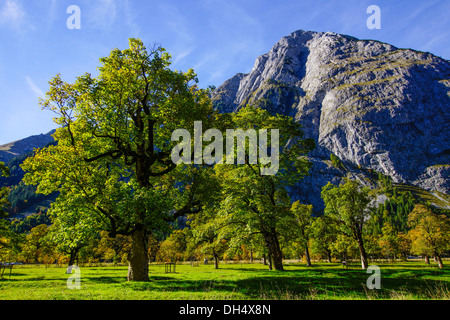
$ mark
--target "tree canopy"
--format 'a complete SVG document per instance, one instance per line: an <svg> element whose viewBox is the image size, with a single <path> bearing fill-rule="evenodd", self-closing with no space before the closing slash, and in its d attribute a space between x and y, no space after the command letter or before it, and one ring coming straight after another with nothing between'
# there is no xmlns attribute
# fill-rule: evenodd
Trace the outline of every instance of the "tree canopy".
<svg viewBox="0 0 450 320"><path fill-rule="evenodd" d="M192 68L186 72L170 70L170 56L161 46L148 50L139 39L129 39L129 48L124 50L114 49L109 56L100 59L99 75L95 77L88 73L81 76L72 84L62 81L60 74L50 80L50 89L40 103L42 107L56 112L55 122L61 126L54 135L58 145L39 150L34 157L26 160L22 166L27 172L24 180L30 184L38 184L38 192L47 193L61 191L60 198L53 210L70 202L71 207L83 208L89 214L96 216L100 226L113 234L129 234L133 240L129 258L129 280L148 281L147 239L153 228L158 227L173 213L171 203L178 190L173 174L177 166L171 161L170 154L174 144L171 140L171 133L179 127L192 131L194 121L201 120L205 128L214 121L214 113L206 91L198 88L196 76ZM66 209L60 214L68 214ZM184 203L183 208L190 206Z"/></svg>
<svg viewBox="0 0 450 320"><path fill-rule="evenodd" d="M370 189L365 187L361 187L358 182L352 180L348 180L336 187L330 183L323 187L322 194L325 204L325 214L333 219L339 226L342 232L356 240L358 244L360 252L362 268L366 269L368 266L367 256L363 241L363 229L371 214L373 207L371 204L374 198Z"/></svg>
<svg viewBox="0 0 450 320"><path fill-rule="evenodd" d="M310 164L306 157L307 153L311 151L315 144L312 140L303 138L303 132L298 124L294 122L292 118L279 115L270 115L268 111L248 106L233 115L232 120L235 126L244 130L255 129L260 130L279 129L279 156L278 173L271 175L261 175L262 168L268 164L260 161L252 164L248 157L243 165L225 164L216 167L216 171L222 183L222 201L219 214L233 231L228 233L233 234L233 238L244 238L256 234L260 234L264 240L265 245L268 251L269 258L276 270L283 270L282 259L282 254L279 241L281 232L289 225L288 221L292 218L290 197L287 188L295 184L309 172ZM271 152L276 152L272 148Z"/></svg>

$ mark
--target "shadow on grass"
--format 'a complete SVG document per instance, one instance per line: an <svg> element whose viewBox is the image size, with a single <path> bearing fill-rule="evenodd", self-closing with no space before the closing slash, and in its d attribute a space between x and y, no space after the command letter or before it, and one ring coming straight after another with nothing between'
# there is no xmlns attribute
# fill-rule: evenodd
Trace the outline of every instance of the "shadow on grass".
<svg viewBox="0 0 450 320"><path fill-rule="evenodd" d="M318 265L311 267L294 264L287 264L284 271L271 271L262 269L258 266L247 265L221 265L219 269L206 268L202 270L188 268L177 270L177 273L164 274L162 270L149 272L149 282L128 282L126 278L126 270L122 272L115 268L90 268L85 272L81 271L81 282L95 284L94 288L100 288L103 283L106 291L107 286L113 284L117 290L128 289L136 292L143 291L158 293L170 293L170 297L176 298L178 293L183 296L199 296L198 292L210 299L218 298L261 299L368 299L412 298L416 297L441 299L449 296L450 273L449 269L424 268L419 266L404 267L396 265L381 264L381 290L368 290L365 282L372 274L358 268L350 269L344 269L339 266ZM38 273L13 273L11 279L5 278L0 280L0 284L6 288L9 281L12 288L21 286L30 287L45 284L50 287L61 284L63 287L69 276L63 269L54 272L42 274ZM436 289L440 289L440 296Z"/></svg>
<svg viewBox="0 0 450 320"><path fill-rule="evenodd" d="M127 279L126 277L121 277L103 276L91 276L82 278L81 277L82 281L93 282L108 284L121 283L128 280Z"/></svg>
<svg viewBox="0 0 450 320"><path fill-rule="evenodd" d="M372 298L385 299L391 299L393 292L407 292L413 296L422 295L443 283L446 289L448 284L439 280L421 279L423 277L436 275L436 270L423 270L417 271L405 270L403 275L401 270L388 269L381 273L381 290L369 290L366 286L366 281L371 275L362 270L343 270L309 269L286 271L256 271L250 268L231 268L236 271L246 273L253 272L258 274L241 279L220 279L216 278L195 280L166 276L156 276L150 277L150 282L142 283L126 283L126 287L139 291L145 290L163 292L213 292L231 295L237 293L249 299L313 299L322 298L329 299L350 297L360 299Z"/></svg>

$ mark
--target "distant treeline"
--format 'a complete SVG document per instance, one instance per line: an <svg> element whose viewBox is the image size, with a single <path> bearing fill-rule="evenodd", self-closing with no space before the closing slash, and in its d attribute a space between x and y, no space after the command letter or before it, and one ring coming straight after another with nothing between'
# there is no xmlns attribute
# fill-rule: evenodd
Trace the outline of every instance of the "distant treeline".
<svg viewBox="0 0 450 320"><path fill-rule="evenodd" d="M10 177L5 177L0 175L0 187L8 187L10 190L8 201L10 205L7 209L10 215L13 215L23 211L35 212L37 213L42 211L38 208L40 203L46 200L53 201L57 198L57 194L45 195L36 193L36 186L30 185L25 185L22 181L25 173L20 166L27 158L34 156L34 152L31 152L15 157L5 164L10 169ZM50 142L47 146L55 144L57 142Z"/></svg>

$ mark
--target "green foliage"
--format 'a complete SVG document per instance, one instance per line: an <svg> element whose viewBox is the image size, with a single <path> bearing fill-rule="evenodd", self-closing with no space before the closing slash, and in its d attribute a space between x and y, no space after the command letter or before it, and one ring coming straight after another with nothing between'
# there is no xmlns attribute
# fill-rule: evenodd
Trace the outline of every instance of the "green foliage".
<svg viewBox="0 0 450 320"><path fill-rule="evenodd" d="M43 263L48 264L54 263L56 259L53 248L54 244L50 242L50 240L48 236L50 229L47 225L41 224L31 229L30 233L26 235L25 241L22 245L21 252L20 251L21 260L28 263L39 264Z"/></svg>
<svg viewBox="0 0 450 320"><path fill-rule="evenodd" d="M8 193L9 193L9 189L5 187L1 187L3 188L0 188L0 219L5 217L6 215L6 209L9 204L7 197ZM0 162L0 178L3 174L5 176L9 176L9 168L6 167L3 162Z"/></svg>
<svg viewBox="0 0 450 320"><path fill-rule="evenodd" d="M342 232L356 239L362 234L367 218L371 216L372 208L371 202L373 199L373 195L370 189L366 188L361 188L357 181L347 180L339 186L335 186L330 183L323 187L322 193L322 197L325 203L325 214L337 222Z"/></svg>
<svg viewBox="0 0 450 320"><path fill-rule="evenodd" d="M218 267L218 260L223 257L225 253L229 248L229 236L222 232L226 225L226 221L219 213L222 198L221 197L222 188L219 178L212 168L206 170L202 170L202 182L200 185L204 188L203 196L201 200L202 206L202 210L189 216L189 225L190 231L188 234L188 242L186 250L186 258L195 261L202 260L203 257L211 257L215 259L217 269Z"/></svg>
<svg viewBox="0 0 450 320"><path fill-rule="evenodd" d="M312 237L311 249L312 253L318 256L325 257L331 263L331 256L333 244L337 241L338 231L338 225L334 223L332 219L326 215L322 215L313 220L311 227L311 239Z"/></svg>
<svg viewBox="0 0 450 320"><path fill-rule="evenodd" d="M189 211L174 214L173 210L178 204L184 209L195 204L180 203L180 188L175 177L183 174L171 160L171 151L175 144L171 139L172 131L183 127L192 132L194 121L202 121L205 128L209 128L216 118L208 96L210 90L201 90L194 84L198 81L192 68L186 72L170 70L170 55L160 46L148 51L141 40L129 39L129 48L123 50L113 49L108 57L100 58L99 75L94 77L87 73L78 77L73 84L65 83L58 74L50 82L50 89L40 103L41 107L56 113L55 123L61 126L54 135L57 144L40 150L21 165L26 172L24 183L37 185L37 192L45 194L60 192L58 200L52 204L51 213L61 220L61 236L67 245L77 247L94 231L106 230L113 236L120 234L134 236L130 256L130 279L148 280L146 265L148 261L146 244L148 235L153 231L168 228L168 222ZM63 237L62 234L70 234L76 238ZM189 174L183 181L194 178ZM71 218L64 222L61 217Z"/></svg>
<svg viewBox="0 0 450 320"><path fill-rule="evenodd" d="M407 232L408 230L407 221L409 213L412 211L415 205L416 201L412 195L408 192L394 192L394 194L383 203L379 204L378 208L375 210L371 220L369 223L368 228L372 230L368 232L376 234L381 234L382 225L389 224L398 232Z"/></svg>
<svg viewBox="0 0 450 320"><path fill-rule="evenodd" d="M368 265L366 250L365 251L363 235L364 233L364 228L371 214L373 207L374 194L370 189L360 186L357 181L347 180L336 187L330 183L323 187L322 192L322 197L325 203L325 214L335 221L339 226L340 230L346 235L357 241L361 258L362 268L366 269Z"/></svg>
<svg viewBox="0 0 450 320"><path fill-rule="evenodd" d="M379 206L373 212L371 217L367 223L366 229L367 237L373 237L378 239L378 251L373 253L386 257L403 257L404 260L410 252L410 241L406 236L410 229L408 225L408 217L417 202L417 200L409 190L402 190L392 183L392 179L387 176L378 174L379 192L387 197L386 201L377 205Z"/></svg>
<svg viewBox="0 0 450 320"><path fill-rule="evenodd" d="M50 217L46 213L45 208L40 208L41 211L35 214L30 215L24 218L19 219L17 218L11 221L11 230L16 233L20 234L22 233L26 233L30 232L32 228L36 227L42 224L50 225L52 223Z"/></svg>
<svg viewBox="0 0 450 320"><path fill-rule="evenodd" d="M25 211L29 212L36 210L40 202L50 202L55 200L57 193L46 195L36 193L36 187L27 185L23 183L24 172L20 166L24 161L26 159L33 156L35 152L31 152L12 158L5 167L9 173L5 178L0 175L0 186L7 187L9 192L7 196L8 205L3 208L10 214L14 214ZM48 146L55 144L49 142ZM1 189L6 190L6 187Z"/></svg>
<svg viewBox="0 0 450 320"><path fill-rule="evenodd" d="M304 156L314 147L314 143L309 139L303 139L303 133L300 127L292 118L279 115L272 115L267 111L249 106L234 114L232 119L235 127L245 129L276 129L280 129L279 171L274 175L260 175L262 163L251 164L247 161L244 165L234 165L224 164L216 166L216 172L221 182L222 192L222 202L220 206L219 214L224 224L229 226L221 231L224 238L230 237L230 247L240 247L243 242L256 234L260 234L264 241L268 254L273 260L276 269L282 270L279 234L287 232L292 227L293 216L290 210L291 204L287 188L293 185L303 178L309 171L310 164Z"/></svg>
<svg viewBox="0 0 450 320"><path fill-rule="evenodd" d="M14 260L16 254L20 249L18 244L19 244L20 239L18 235L11 231L10 225L11 225L9 220L5 219L7 215L6 209L9 205L7 198L9 191L8 187L2 187L0 190L0 262L10 262ZM9 176L9 168L6 167L3 162L0 162L0 176Z"/></svg>
<svg viewBox="0 0 450 320"><path fill-rule="evenodd" d="M342 162L339 157L338 157L332 153L330 155L330 159L332 163L333 166L339 169L341 168L343 169L344 167Z"/></svg>
<svg viewBox="0 0 450 320"><path fill-rule="evenodd" d="M188 228L183 230L174 230L167 239L162 242L160 246L158 260L166 262L170 262L175 263L184 260L184 253L187 248L187 238Z"/></svg>
<svg viewBox="0 0 450 320"><path fill-rule="evenodd" d="M6 165L2 162L0 162L0 175L9 176L10 172L9 168L5 166Z"/></svg>
<svg viewBox="0 0 450 320"><path fill-rule="evenodd" d="M408 220L408 224L411 228L408 234L412 242L412 251L417 254L433 256L439 259L439 265L442 269L443 264L440 256L450 249L449 243L450 241L450 218L444 215L439 215L433 212L432 209L424 205L419 205L415 206L413 211L409 215Z"/></svg>
<svg viewBox="0 0 450 320"><path fill-rule="evenodd" d="M52 201L59 195L55 192L48 195L40 194L36 192L36 186L28 185L22 182L17 185L12 187L10 192L8 198L10 205L10 210L12 214L20 212L24 210L35 210L39 208L39 203L45 201Z"/></svg>

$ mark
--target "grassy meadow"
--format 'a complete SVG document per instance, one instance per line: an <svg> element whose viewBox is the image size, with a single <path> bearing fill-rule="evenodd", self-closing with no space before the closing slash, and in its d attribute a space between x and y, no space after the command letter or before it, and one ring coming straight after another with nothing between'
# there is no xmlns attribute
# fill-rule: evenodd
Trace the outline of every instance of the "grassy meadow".
<svg viewBox="0 0 450 320"><path fill-rule="evenodd" d="M416 261L414 262L376 263L381 269L381 289L368 289L366 285L367 278L371 275L360 269L360 265L356 263L347 269L336 263L318 263L309 268L303 264L294 263L286 264L284 272L267 270L267 266L257 263L221 263L218 270L212 265L192 266L188 264L176 265L176 273L165 273L164 265L151 264L149 269L150 281L143 283L126 281L127 267L110 265L94 266L81 266L81 289L68 289L67 284L68 275L63 267L36 265L20 265L13 268L11 277L8 269L0 281L0 297L4 300L95 300L99 299L106 300L178 300L214 300L219 299L236 300L292 300L296 299L307 300L329 300L344 299L349 300L384 299L431 299L435 300L450 299L450 269L446 268L440 270L434 265L428 265Z"/></svg>

